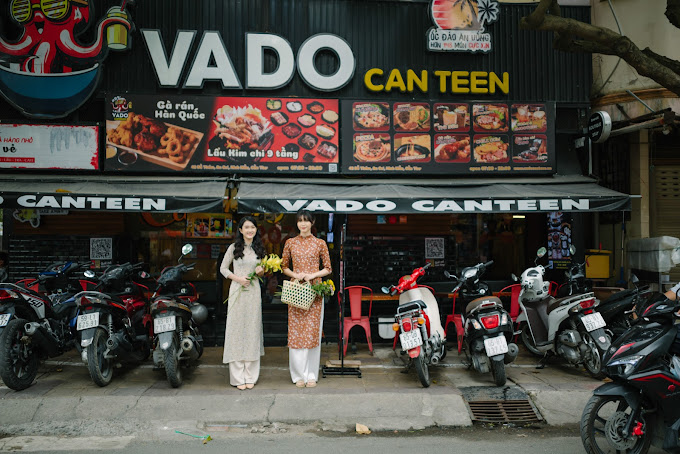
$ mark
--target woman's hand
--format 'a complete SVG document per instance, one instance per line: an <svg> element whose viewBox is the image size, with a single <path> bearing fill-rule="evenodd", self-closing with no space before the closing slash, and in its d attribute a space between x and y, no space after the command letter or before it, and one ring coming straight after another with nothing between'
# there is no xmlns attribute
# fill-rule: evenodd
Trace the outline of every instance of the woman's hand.
<svg viewBox="0 0 680 454"><path fill-rule="evenodd" d="M236 281L237 282L242 286L244 287L248 287L249 286L251 282L247 278L243 277L238 277Z"/></svg>
<svg viewBox="0 0 680 454"><path fill-rule="evenodd" d="M293 278L297 280L305 280L306 273L293 273Z"/></svg>
<svg viewBox="0 0 680 454"><path fill-rule="evenodd" d="M257 276L263 276L264 274L264 268L261 266L257 266L255 269L255 274L256 272Z"/></svg>
<svg viewBox="0 0 680 454"><path fill-rule="evenodd" d="M310 282L315 278L314 274L310 273L306 273L304 274L302 279L308 282Z"/></svg>

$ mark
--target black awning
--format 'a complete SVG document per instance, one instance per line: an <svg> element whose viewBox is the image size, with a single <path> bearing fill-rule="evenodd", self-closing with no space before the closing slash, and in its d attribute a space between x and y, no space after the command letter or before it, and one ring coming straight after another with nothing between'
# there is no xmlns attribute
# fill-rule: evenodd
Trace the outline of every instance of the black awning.
<svg viewBox="0 0 680 454"><path fill-rule="evenodd" d="M511 180L489 180L436 181L437 185L429 185L423 180L417 184L395 184L389 180L359 184L338 184L314 182L294 183L264 181L243 182L238 186L238 212L296 212L302 208L318 212L353 213L521 213L563 211L572 212L618 211L631 209L631 196L599 186L591 179L578 176L574 178L550 178Z"/></svg>
<svg viewBox="0 0 680 454"><path fill-rule="evenodd" d="M62 176L56 177L40 175L0 175L0 208L60 209L73 210L133 212L224 212L223 203L227 182L226 178L198 178L94 176Z"/></svg>

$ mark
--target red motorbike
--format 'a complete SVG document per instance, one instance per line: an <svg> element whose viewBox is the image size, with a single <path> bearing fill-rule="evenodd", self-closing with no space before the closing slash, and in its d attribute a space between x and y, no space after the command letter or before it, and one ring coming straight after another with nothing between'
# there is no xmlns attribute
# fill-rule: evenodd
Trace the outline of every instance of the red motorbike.
<svg viewBox="0 0 680 454"><path fill-rule="evenodd" d="M82 358L87 365L92 379L98 385L103 387L111 382L114 366L120 360L144 361L150 355L150 345L148 331L144 326L143 321L148 302L146 296L149 291L148 287L133 281L135 277L146 278L150 276L141 270L142 264L127 264L109 266L99 278L94 290L81 292L74 296L80 311L77 322L76 328L80 336L80 343L83 349ZM93 278L95 273L89 270L84 273L89 278Z"/></svg>
<svg viewBox="0 0 680 454"><path fill-rule="evenodd" d="M394 330L400 333L399 338L402 349L408 353L410 359L408 368L414 365L419 379L423 387L430 387L429 365L435 365L446 356L446 342L444 329L441 322L438 304L435 297L428 287L418 286L417 280L425 275L425 271L430 265L429 263L424 266L416 269L409 275L402 277L396 286L381 288L384 293L393 295L399 294L399 304L395 318Z"/></svg>

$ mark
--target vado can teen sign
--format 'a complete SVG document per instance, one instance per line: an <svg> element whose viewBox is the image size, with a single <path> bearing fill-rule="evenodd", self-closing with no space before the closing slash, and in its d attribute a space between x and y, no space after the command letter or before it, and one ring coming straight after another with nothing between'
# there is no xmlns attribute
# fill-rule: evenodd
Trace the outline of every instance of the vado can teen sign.
<svg viewBox="0 0 680 454"><path fill-rule="evenodd" d="M348 43L337 35L321 33L310 37L299 47L296 58L292 47L286 39L275 34L247 33L245 37L246 60L245 79L246 89L274 89L282 87L289 83L294 75L296 67L299 74L306 84L319 91L335 91L347 85L353 77L356 64L355 57ZM194 55L190 55L198 31L178 31L170 54L166 51L160 30L142 29L141 32L160 86L165 87L177 87L182 83L181 78L185 68L189 64L187 74L182 84L183 88L202 88L206 81L219 81L224 89L240 89L242 86L221 35L218 31L204 31ZM329 50L334 53L338 61L338 70L333 74L327 75L319 72L314 63L315 55L322 50ZM277 68L272 72L264 72L264 50L273 51L277 59Z"/></svg>

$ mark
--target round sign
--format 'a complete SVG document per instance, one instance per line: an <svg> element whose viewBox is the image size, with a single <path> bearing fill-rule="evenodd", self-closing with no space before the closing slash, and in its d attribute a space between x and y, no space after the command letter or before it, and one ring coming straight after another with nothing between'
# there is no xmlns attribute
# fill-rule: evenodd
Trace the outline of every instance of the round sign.
<svg viewBox="0 0 680 454"><path fill-rule="evenodd" d="M600 143L606 141L611 133L612 123L611 119L608 113L603 111L593 112L589 119L588 128L588 134L591 140L595 143Z"/></svg>

